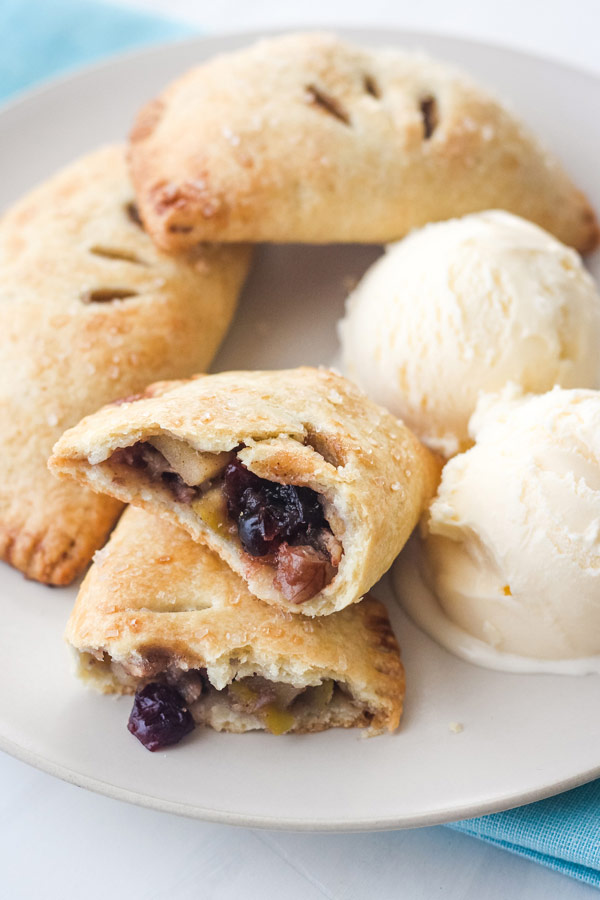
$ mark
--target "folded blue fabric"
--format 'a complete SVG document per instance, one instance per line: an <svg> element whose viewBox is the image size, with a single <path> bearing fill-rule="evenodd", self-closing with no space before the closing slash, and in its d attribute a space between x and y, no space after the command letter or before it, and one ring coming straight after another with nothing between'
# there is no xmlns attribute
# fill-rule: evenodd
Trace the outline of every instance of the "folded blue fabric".
<svg viewBox="0 0 600 900"><path fill-rule="evenodd" d="M0 0L0 32L4 46L0 58L0 97L6 97L47 77L116 52L189 34L191 29L187 26L111 5L84 0ZM503 813L455 823L451 827L600 888L600 780L561 795Z"/></svg>
<svg viewBox="0 0 600 900"><path fill-rule="evenodd" d="M600 779L586 785L554 797L504 812L452 824L450 827L537 862L596 887L600 887Z"/></svg>

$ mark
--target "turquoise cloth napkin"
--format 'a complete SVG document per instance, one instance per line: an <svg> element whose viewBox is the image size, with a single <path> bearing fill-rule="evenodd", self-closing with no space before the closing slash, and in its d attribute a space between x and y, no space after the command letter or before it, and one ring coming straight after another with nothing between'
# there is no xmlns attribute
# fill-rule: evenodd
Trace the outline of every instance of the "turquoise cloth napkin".
<svg viewBox="0 0 600 900"><path fill-rule="evenodd" d="M496 814L454 823L450 827L522 856L596 887L600 887L600 779L571 791L534 803Z"/></svg>
<svg viewBox="0 0 600 900"><path fill-rule="evenodd" d="M7 97L48 77L119 51L190 34L188 26L91 0L0 0L0 34L2 41L0 60L0 98ZM600 888L600 780L561 795L503 813L455 823L451 827Z"/></svg>
<svg viewBox="0 0 600 900"><path fill-rule="evenodd" d="M86 0L0 0L0 38L2 45L0 56L0 101L40 81L121 51L189 35L190 26L120 7Z"/></svg>

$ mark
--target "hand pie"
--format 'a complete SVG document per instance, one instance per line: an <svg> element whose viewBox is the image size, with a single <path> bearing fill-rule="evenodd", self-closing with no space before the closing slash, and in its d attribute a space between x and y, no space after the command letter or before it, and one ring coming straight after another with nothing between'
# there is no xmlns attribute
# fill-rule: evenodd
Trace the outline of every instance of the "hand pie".
<svg viewBox="0 0 600 900"><path fill-rule="evenodd" d="M144 399L102 409L65 433L55 446L49 465L55 473L70 475L93 489L162 514L184 527L195 540L206 543L246 580L253 594L270 603L312 616L333 613L360 599L388 568L405 543L438 481L437 461L405 426L346 380L326 369L301 368L281 371L231 372L150 386Z"/></svg>
<svg viewBox="0 0 600 900"><path fill-rule="evenodd" d="M239 732L263 728L275 733L317 731L332 727L367 727L372 735L398 727L404 695L404 674L395 638L384 606L372 597L331 617L316 620L275 611L251 595L243 581L208 548L191 540L184 531L139 509L129 508L85 577L65 635L77 652L79 676L101 692L131 693L146 688L136 699L130 727L151 750L175 741L193 726L188 708L195 721L219 730ZM150 705L161 721L158 731L143 715Z"/></svg>
<svg viewBox="0 0 600 900"><path fill-rule="evenodd" d="M273 39L212 59L184 75L141 111L130 138L130 165L143 220L158 245L171 250L189 246L200 240L236 241L390 242L427 223L490 208L503 208L533 221L583 253L598 243L598 223L585 197L575 188L557 160L551 157L516 118L460 71L421 55L392 49L366 51L325 34L297 34Z"/></svg>
<svg viewBox="0 0 600 900"><path fill-rule="evenodd" d="M0 453L4 467L0 490L0 556L31 578L53 584L66 584L78 575L104 540L121 509L121 503L67 482L59 483L47 471L47 459L57 438L84 415L115 398L141 390L151 379L184 376L207 367L229 324L248 264L248 250L239 247L194 249L177 259L160 254L139 223L121 147L107 147L74 163L15 205L0 222Z"/></svg>

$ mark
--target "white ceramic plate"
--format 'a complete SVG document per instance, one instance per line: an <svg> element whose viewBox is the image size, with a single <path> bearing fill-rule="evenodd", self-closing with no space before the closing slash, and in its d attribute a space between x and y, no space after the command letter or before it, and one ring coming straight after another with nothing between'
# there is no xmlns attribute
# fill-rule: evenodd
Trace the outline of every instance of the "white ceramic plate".
<svg viewBox="0 0 600 900"><path fill-rule="evenodd" d="M180 745L160 754L150 754L125 730L131 699L113 699L85 691L71 676L69 656L61 638L76 589L51 589L30 583L9 568L0 565L0 746L14 755L67 780L114 797L199 818L246 825L302 829L365 830L433 824L502 809L549 795L600 775L600 678L505 674L477 668L448 654L415 628L394 603L385 583L376 593L389 601L409 680L406 710L399 733L366 741L353 732L334 731L311 736L227 735L200 729ZM139 105L185 68L213 54L248 43L254 35L192 40L122 57L35 92L0 113L0 207L63 164L100 144L124 136ZM335 323L341 312L349 278L360 275L380 251L372 247L288 247L262 249L236 321L214 368L272 367L330 362L336 353ZM340 32L363 43L416 47L462 65L506 98L562 158L578 182L600 209L600 119L592 114L600 104L600 82L589 75L511 51L440 37L382 31ZM455 734L448 725L459 721L465 728Z"/></svg>

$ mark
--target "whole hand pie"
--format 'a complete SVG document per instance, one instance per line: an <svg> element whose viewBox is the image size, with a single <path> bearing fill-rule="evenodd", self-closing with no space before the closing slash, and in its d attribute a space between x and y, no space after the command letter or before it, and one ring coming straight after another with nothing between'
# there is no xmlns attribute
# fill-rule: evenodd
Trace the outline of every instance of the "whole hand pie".
<svg viewBox="0 0 600 900"><path fill-rule="evenodd" d="M55 473L70 476L93 489L167 516L215 551L245 579L252 593L269 603L312 616L333 613L359 600L389 567L407 539L436 486L439 472L437 460L400 421L373 403L353 384L327 369L302 368L282 371L232 372L152 385L140 399L100 410L65 433L55 446L49 465Z"/></svg>
<svg viewBox="0 0 600 900"><path fill-rule="evenodd" d="M249 261L247 248L196 248L175 259L158 252L141 226L126 170L123 147L107 147L77 161L20 201L0 220L0 328L3 334L0 361L0 454L4 468L0 488L0 556L31 578L53 584L67 584L88 564L94 551L102 545L122 506L118 501L68 482L58 483L47 470L47 459L58 436L88 413L117 397L141 390L151 379L184 376L207 367L230 322Z"/></svg>
<svg viewBox="0 0 600 900"><path fill-rule="evenodd" d="M592 209L561 167L515 117L462 73L419 54L393 50L362 50L327 34L302 34L275 38L208 61L184 75L141 111L131 135L130 164L143 220L157 244L169 250L188 247L200 240L236 241L389 242L426 223L491 208L503 208L533 221L583 253L598 243L598 225Z"/></svg>
<svg viewBox="0 0 600 900"><path fill-rule="evenodd" d="M316 620L275 611L251 595L243 581L208 548L191 540L181 529L140 509L129 508L86 576L67 627L66 638L77 652L79 676L102 692L138 693L129 727L152 750L176 740L196 722L221 730L238 732L264 728L274 733L318 731L330 727L367 727L372 735L398 727L404 694L404 674L395 638L384 606L370 597L332 617Z"/></svg>

